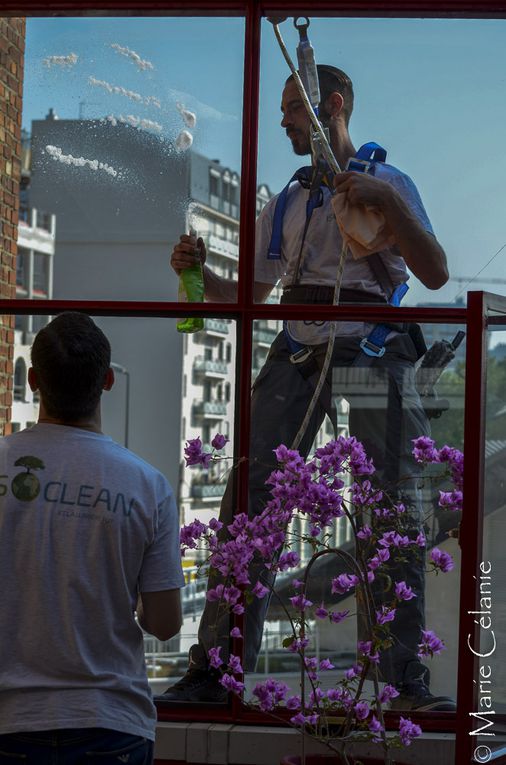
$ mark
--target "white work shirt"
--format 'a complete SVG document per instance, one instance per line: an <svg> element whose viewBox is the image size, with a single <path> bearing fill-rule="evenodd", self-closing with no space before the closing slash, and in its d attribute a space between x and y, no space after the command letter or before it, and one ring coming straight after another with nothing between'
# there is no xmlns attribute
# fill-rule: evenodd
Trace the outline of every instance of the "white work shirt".
<svg viewBox="0 0 506 765"><path fill-rule="evenodd" d="M342 247L342 240L331 204L331 192L323 187L323 205L314 209L304 241L298 281L294 274L300 250L306 218L306 205L310 192L295 181L289 187L283 223L280 260L268 259L275 206L279 195L274 196L261 211L256 228L255 278L257 282L275 285L279 280L284 288L295 282L299 284L335 286L337 266ZM391 165L376 163L374 176L393 185L428 232L434 233L415 184L409 177ZM377 280L366 257L355 260L348 251L345 262L341 288L358 290L387 298ZM328 337L328 324L294 321L288 321L288 329L293 338L304 344L316 344L324 342ZM409 280L405 261L393 247L382 252L381 257L395 287ZM336 336L368 336L374 325L354 322L336 322Z"/></svg>

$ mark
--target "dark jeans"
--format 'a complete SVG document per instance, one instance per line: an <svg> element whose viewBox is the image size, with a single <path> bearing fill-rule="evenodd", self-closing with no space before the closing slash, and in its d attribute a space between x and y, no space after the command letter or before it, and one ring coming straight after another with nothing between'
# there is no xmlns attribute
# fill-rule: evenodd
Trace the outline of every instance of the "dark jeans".
<svg viewBox="0 0 506 765"><path fill-rule="evenodd" d="M417 355L410 337L403 334L392 340L385 355L366 368L354 367L353 362L359 352L359 340L355 338L337 338L329 380L334 398L342 395L350 404L349 423L350 433L363 443L377 470L375 478L379 485L405 501L414 535L422 527L422 498L420 488L420 469L411 456L413 438L431 433L414 383L414 365ZM281 443L290 446L305 415L313 390L291 362L282 333L274 341L267 360L254 383L251 414L250 483L249 516L259 514L271 496L264 482L276 465L273 449ZM392 625L394 646L382 655L381 670L384 678L397 685L429 681L429 672L416 655L424 625L424 557L420 550L419 556L409 555L407 561L390 572L411 586L417 597L402 604ZM269 602L267 597L260 600L255 598L246 606L245 655L244 668L254 672ZM217 643L222 646L222 659L228 655L229 618L218 611L218 602L207 600L199 628L199 642L206 650ZM325 415L324 409L319 402L298 449L306 457ZM230 479L221 504L220 518L225 524L232 522L234 507L232 484ZM269 577L261 563L250 569L251 582L256 582L262 570L262 581ZM383 602L382 594L373 587L377 607ZM215 587L220 580L214 575L208 586ZM359 636L362 631L359 618Z"/></svg>
<svg viewBox="0 0 506 765"><path fill-rule="evenodd" d="M0 736L0 765L85 765L92 763L103 765L118 765L123 762L129 765L153 765L153 742L141 737L106 729L94 728L12 733Z"/></svg>

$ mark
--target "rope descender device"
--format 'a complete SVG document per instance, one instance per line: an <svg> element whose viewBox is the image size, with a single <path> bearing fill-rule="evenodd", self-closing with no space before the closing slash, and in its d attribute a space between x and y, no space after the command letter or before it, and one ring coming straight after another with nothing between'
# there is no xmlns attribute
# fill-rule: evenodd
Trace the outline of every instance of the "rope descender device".
<svg viewBox="0 0 506 765"><path fill-rule="evenodd" d="M309 100L317 117L318 115L318 108L320 101L320 93L318 75L314 54L314 50L309 40L307 32L310 22L309 17L295 17L293 23L299 34L299 43L297 47L297 58L300 76ZM303 23L299 23L299 18L303 18Z"/></svg>
<svg viewBox="0 0 506 765"><path fill-rule="evenodd" d="M334 155L327 137L308 94L306 87L290 56L279 30L279 25L286 19L281 17L267 17L273 25L274 32L283 55L289 67L305 108L311 121L314 131L318 136L321 148L320 150L331 170L335 173L342 172ZM297 24L298 16L294 21L294 25L299 32L300 39L297 51L298 58L300 50L299 66L303 62L301 72L307 70L306 63L309 63L309 67L313 72L312 76L316 82L318 89L318 94L313 87L313 97L316 97L316 109L319 102L319 91L317 70L314 61L314 51L307 36L307 29L310 23L308 17L299 17L304 19L304 24ZM308 80L308 87L312 86Z"/></svg>

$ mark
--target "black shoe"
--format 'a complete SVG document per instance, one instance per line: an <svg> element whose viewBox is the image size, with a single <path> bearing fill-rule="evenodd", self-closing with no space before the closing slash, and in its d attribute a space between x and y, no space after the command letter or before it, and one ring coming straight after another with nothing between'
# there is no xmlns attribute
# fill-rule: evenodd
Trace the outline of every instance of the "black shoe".
<svg viewBox="0 0 506 765"><path fill-rule="evenodd" d="M156 697L163 701L196 702L226 703L228 692L219 682L220 675L205 669L192 669L190 668L180 680L173 685L168 687L164 693Z"/></svg>
<svg viewBox="0 0 506 765"><path fill-rule="evenodd" d="M391 700L390 705L390 710L395 711L418 711L423 712L427 711L448 712L456 712L456 704L454 700L446 696L433 696L427 688L419 688L416 693L410 694L400 689L400 695Z"/></svg>
<svg viewBox="0 0 506 765"><path fill-rule="evenodd" d="M162 694L156 698L167 701L226 703L228 693L219 681L221 676L219 672L210 668L205 651L201 645L197 644L191 647L189 654L189 667L185 674L178 682L171 686Z"/></svg>

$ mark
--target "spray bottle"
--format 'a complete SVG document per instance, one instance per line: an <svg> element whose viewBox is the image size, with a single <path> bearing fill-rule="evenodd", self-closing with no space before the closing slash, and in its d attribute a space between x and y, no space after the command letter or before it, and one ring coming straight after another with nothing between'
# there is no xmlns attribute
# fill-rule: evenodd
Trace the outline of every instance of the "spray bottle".
<svg viewBox="0 0 506 765"><path fill-rule="evenodd" d="M204 282L202 265L200 257L200 247L196 247L194 252L195 260L195 264L181 271L179 278L179 283L178 300L181 302L204 302ZM176 326L178 332L185 333L191 333L196 332L204 328L204 319L199 317L191 317L178 322ZM189 234L197 240L197 234L195 230L190 228Z"/></svg>

